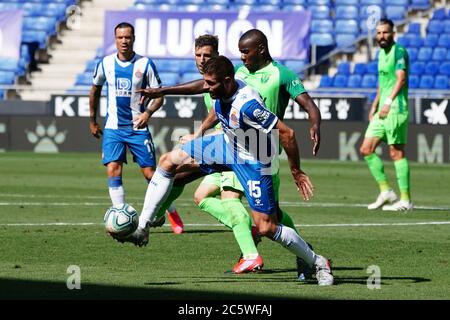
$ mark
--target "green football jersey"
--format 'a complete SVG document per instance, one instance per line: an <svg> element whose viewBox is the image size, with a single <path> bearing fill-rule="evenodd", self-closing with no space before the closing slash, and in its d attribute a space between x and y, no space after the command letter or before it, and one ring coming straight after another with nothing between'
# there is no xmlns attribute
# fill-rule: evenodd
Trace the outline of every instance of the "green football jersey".
<svg viewBox="0 0 450 320"><path fill-rule="evenodd" d="M208 112L208 114L211 109L213 104L213 101L209 93L204 93L203 96L205 105L207 109ZM220 123L213 128L218 129L222 128L221 127Z"/></svg>
<svg viewBox="0 0 450 320"><path fill-rule="evenodd" d="M383 105L385 100L392 92L397 80L396 75L396 71L401 70L406 70L406 82L392 103L390 112L395 113L408 113L408 88L409 66L409 57L406 49L398 44L394 43L389 52L387 52L383 49L380 50L378 60L379 86L380 98L378 107L378 111Z"/></svg>
<svg viewBox="0 0 450 320"><path fill-rule="evenodd" d="M305 88L295 72L273 60L272 62L265 67L251 74L248 69L243 65L236 66L235 71L236 78L242 79L246 83L258 91L269 110L275 114L276 114L282 121L290 98L294 99L299 95L306 92Z"/></svg>

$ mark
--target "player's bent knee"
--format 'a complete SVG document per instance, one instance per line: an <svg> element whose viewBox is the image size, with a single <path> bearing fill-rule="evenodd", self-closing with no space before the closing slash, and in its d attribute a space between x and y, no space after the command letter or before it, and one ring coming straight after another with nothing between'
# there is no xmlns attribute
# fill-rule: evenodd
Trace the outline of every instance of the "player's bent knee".
<svg viewBox="0 0 450 320"><path fill-rule="evenodd" d="M202 192L196 192L194 195L194 202L195 202L197 206L206 198L206 195Z"/></svg>

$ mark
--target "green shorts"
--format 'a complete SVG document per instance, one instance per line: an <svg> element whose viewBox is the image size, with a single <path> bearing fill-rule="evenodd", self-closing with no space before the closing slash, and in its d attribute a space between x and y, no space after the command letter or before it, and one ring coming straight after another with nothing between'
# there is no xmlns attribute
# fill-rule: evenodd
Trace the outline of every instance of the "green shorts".
<svg viewBox="0 0 450 320"><path fill-rule="evenodd" d="M229 171L225 171L227 172L218 173L218 172L211 174L207 176L202 180L201 184L208 184L217 186L222 191L226 188L230 188L239 191L243 193L245 191L244 190L241 184L234 173L235 172Z"/></svg>
<svg viewBox="0 0 450 320"><path fill-rule="evenodd" d="M384 119L380 119L377 113L374 117L370 122L368 127L365 133L365 138L378 137L389 145L400 144L406 144L407 140L408 124L408 113L404 114L395 114L390 114Z"/></svg>

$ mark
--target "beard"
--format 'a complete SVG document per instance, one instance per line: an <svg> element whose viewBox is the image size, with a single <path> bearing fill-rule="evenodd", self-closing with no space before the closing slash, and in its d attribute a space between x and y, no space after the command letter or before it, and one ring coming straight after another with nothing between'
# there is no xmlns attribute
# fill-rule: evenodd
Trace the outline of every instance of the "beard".
<svg viewBox="0 0 450 320"><path fill-rule="evenodd" d="M390 42L386 40L380 40L382 41L378 41L379 46L384 49L389 47L390 46Z"/></svg>

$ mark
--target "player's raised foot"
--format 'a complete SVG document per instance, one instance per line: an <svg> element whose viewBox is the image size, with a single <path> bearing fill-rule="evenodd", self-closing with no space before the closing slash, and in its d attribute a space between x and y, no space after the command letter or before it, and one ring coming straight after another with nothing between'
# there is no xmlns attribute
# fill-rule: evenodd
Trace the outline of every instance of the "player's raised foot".
<svg viewBox="0 0 450 320"><path fill-rule="evenodd" d="M384 205L382 208L383 211L403 211L405 212L410 211L413 209L413 205L411 201L404 200L400 200L390 205Z"/></svg>
<svg viewBox="0 0 450 320"><path fill-rule="evenodd" d="M302 258L298 257L296 257L297 273L297 280L300 281L306 281L314 278L312 277L315 273L314 267L308 265ZM307 242L307 244L313 252L313 248L311 244Z"/></svg>
<svg viewBox="0 0 450 320"><path fill-rule="evenodd" d="M132 234L126 237L122 238L113 237L117 240L122 243L126 242L130 242L140 247L145 246L148 244L149 240L149 233L148 229L143 229L138 227Z"/></svg>
<svg viewBox="0 0 450 320"><path fill-rule="evenodd" d="M397 197L394 191L392 189L390 190L384 191L379 194L375 202L369 204L367 208L370 210L374 210L379 208L388 203L392 203L397 200Z"/></svg>
<svg viewBox="0 0 450 320"><path fill-rule="evenodd" d="M332 274L331 265L330 261L324 257L317 254L315 263L316 273L316 277L319 286L326 286L333 285L334 281L334 278Z"/></svg>
<svg viewBox="0 0 450 320"><path fill-rule="evenodd" d="M155 220L147 224L148 227L150 228L154 228L163 226L165 222L165 215L161 215L163 216L157 217L156 216Z"/></svg>
<svg viewBox="0 0 450 320"><path fill-rule="evenodd" d="M167 210L168 217L170 222L172 231L176 234L180 234L183 233L184 229L184 225L177 211L175 210L171 212Z"/></svg>
<svg viewBox="0 0 450 320"><path fill-rule="evenodd" d="M259 254L255 259L240 259L240 261L233 267L232 272L235 274L240 274L245 273L254 272L262 270L264 264L262 258Z"/></svg>

